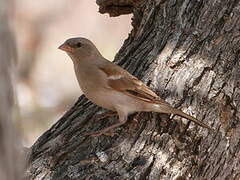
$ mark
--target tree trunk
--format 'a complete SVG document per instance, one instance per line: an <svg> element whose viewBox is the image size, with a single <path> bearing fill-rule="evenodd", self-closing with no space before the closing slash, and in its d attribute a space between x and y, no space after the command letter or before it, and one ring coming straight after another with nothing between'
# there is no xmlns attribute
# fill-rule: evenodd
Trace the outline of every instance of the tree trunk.
<svg viewBox="0 0 240 180"><path fill-rule="evenodd" d="M240 179L240 121L239 123L240 113L238 108L240 104L240 0L197 1L181 0L144 0L140 1L128 0L99 0L100 12L107 12L112 16L133 12L133 30L115 58L115 62L142 80L165 100L174 106L196 117L216 130L216 134L211 134L208 130L191 123L185 119L153 113L142 113L137 117L130 116L127 124L114 130L115 136L85 137L85 133L101 129L115 122L117 118L108 118L95 122L95 115L103 110L90 102L82 95L75 104L61 119L39 138L32 147L28 172L31 179L137 179L179 179Z"/></svg>
<svg viewBox="0 0 240 180"><path fill-rule="evenodd" d="M20 153L21 146L19 141L20 139L16 132L16 130L13 126L14 102L13 88L14 84L13 78L15 74L16 56L15 42L13 36L11 25L10 17L13 11L13 0L0 0L0 41L1 39L0 46L0 180L17 180L21 179L22 173L25 165L22 156Z"/></svg>

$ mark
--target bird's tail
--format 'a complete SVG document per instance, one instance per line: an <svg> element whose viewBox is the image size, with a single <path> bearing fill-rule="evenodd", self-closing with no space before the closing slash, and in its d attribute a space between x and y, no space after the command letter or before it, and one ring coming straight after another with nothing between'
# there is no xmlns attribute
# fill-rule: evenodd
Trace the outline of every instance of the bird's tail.
<svg viewBox="0 0 240 180"><path fill-rule="evenodd" d="M167 103L158 103L160 104L156 103L158 104L152 104L152 106L150 111L158 112L160 113L175 114L185 118L191 121L192 121L198 125L204 128L206 128L213 132L216 132L213 129L204 123L193 117L189 115L178 109L172 107Z"/></svg>
<svg viewBox="0 0 240 180"><path fill-rule="evenodd" d="M200 121L192 116L189 115L181 111L182 110L175 109L175 113L174 114L178 115L187 119L194 122L195 123L200 126L204 128L206 128L213 132L215 132L213 129L206 124Z"/></svg>

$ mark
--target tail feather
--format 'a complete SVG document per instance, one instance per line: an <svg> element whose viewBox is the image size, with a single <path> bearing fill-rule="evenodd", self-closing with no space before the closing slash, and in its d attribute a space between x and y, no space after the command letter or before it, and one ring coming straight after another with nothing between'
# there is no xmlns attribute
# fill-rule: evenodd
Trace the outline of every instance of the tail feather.
<svg viewBox="0 0 240 180"><path fill-rule="evenodd" d="M176 109L174 109L174 114L178 115L187 119L194 122L195 123L200 126L204 128L206 128L213 132L215 132L213 129L204 123L193 117L185 113L180 110Z"/></svg>
<svg viewBox="0 0 240 180"><path fill-rule="evenodd" d="M150 106L149 111L153 111L163 113L171 114L175 114L185 118L191 121L192 121L198 125L204 128L206 128L213 132L216 132L213 129L204 123L193 117L187 114L182 111L172 107L170 104L166 103L159 102L155 104Z"/></svg>

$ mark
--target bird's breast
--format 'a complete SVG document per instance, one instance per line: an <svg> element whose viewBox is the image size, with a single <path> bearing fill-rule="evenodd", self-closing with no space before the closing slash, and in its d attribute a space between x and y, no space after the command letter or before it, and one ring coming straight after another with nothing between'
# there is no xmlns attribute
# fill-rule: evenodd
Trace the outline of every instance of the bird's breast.
<svg viewBox="0 0 240 180"><path fill-rule="evenodd" d="M79 69L75 67L75 72L81 89L85 95L90 101L99 106L113 111L118 111L120 110L125 112L126 114L138 111L142 111L143 107L142 102L136 99L126 95L120 91L113 89L112 88L108 86L106 74L93 67L84 68L79 66Z"/></svg>
<svg viewBox="0 0 240 180"><path fill-rule="evenodd" d="M105 80L106 79L105 74L92 66L88 67L80 66L75 66L75 73L80 87L85 96L91 101L95 104L104 108L111 110L115 110L113 106L113 105L109 99L108 95L107 84Z"/></svg>
<svg viewBox="0 0 240 180"><path fill-rule="evenodd" d="M84 93L87 98L95 104L106 109L113 110L111 111L116 111L115 105L113 101L112 100L113 97L112 96L110 92L107 91L109 90L101 89L97 89L97 88L92 91L87 91Z"/></svg>
<svg viewBox="0 0 240 180"><path fill-rule="evenodd" d="M106 109L108 109L114 111L121 111L127 113L125 114L129 114L140 111L144 110L143 103L135 99L115 90L106 89L102 90L104 89L100 90L94 91L91 92L89 90L86 94L85 92L86 97L95 104Z"/></svg>

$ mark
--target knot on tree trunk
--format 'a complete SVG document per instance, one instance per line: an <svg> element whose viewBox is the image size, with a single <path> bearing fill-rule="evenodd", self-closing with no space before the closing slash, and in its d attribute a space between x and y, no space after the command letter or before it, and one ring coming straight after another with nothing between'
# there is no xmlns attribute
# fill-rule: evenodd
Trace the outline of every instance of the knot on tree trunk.
<svg viewBox="0 0 240 180"><path fill-rule="evenodd" d="M131 14L133 11L134 7L136 7L140 4L142 0L97 0L96 2L99 6L99 12L102 14L107 13L111 16L109 17L114 17L126 14Z"/></svg>

